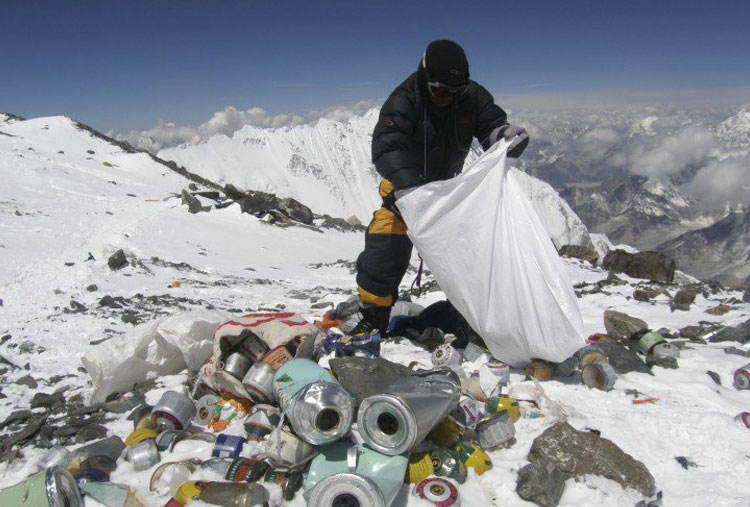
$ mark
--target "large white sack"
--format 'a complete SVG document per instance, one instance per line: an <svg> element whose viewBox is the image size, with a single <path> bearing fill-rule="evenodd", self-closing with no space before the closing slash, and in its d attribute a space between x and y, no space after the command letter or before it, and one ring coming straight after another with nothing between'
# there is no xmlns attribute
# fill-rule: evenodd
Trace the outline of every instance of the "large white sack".
<svg viewBox="0 0 750 507"><path fill-rule="evenodd" d="M203 310L176 314L159 320L138 335L123 335L93 348L80 359L92 378L93 388L90 403L102 402L110 394L116 392L126 392L135 384L156 376L176 374L187 368L191 371L196 372L212 354L214 331L220 323L226 320L227 316L219 313Z"/></svg>
<svg viewBox="0 0 750 507"><path fill-rule="evenodd" d="M463 173L453 179L426 184L398 200L397 205L408 227L408 235L450 301L484 340L494 357L517 366L533 358L561 362L585 345L582 320L574 291L555 248L522 188L509 176L506 161L507 141L494 146Z"/></svg>

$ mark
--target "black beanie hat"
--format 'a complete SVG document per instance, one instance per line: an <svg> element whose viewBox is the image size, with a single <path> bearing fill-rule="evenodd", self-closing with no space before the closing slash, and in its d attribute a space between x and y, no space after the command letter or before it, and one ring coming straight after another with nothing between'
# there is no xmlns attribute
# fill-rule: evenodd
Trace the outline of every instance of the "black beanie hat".
<svg viewBox="0 0 750 507"><path fill-rule="evenodd" d="M422 63L423 67L427 70L430 81L436 81L451 86L459 86L464 84L468 81L469 75L469 65L464 50L455 42L448 40L438 40L430 43L427 48L423 56Z"/></svg>

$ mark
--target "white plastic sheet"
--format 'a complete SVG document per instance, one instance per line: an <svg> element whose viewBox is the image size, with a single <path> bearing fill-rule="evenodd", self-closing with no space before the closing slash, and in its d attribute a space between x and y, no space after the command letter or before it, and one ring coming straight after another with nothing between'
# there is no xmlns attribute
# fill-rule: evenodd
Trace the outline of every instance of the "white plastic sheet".
<svg viewBox="0 0 750 507"><path fill-rule="evenodd" d="M462 174L452 179L426 184L398 200L397 205L408 227L408 235L448 298L485 342L494 357L517 366L533 358L561 362L585 345L582 320L573 289L555 247L522 189L508 173L506 162L507 141L495 145Z"/></svg>

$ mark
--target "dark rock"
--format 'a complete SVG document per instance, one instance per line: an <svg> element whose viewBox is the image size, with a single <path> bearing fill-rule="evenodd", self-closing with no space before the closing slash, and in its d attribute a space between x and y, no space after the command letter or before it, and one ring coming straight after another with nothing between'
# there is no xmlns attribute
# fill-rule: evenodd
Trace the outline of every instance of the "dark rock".
<svg viewBox="0 0 750 507"><path fill-rule="evenodd" d="M749 287L747 288L746 288L743 294L742 300L743 302L750 303L750 287Z"/></svg>
<svg viewBox="0 0 750 507"><path fill-rule="evenodd" d="M39 393L35 394L31 402L31 409L40 408L51 408L55 406L61 406L64 402L64 393L59 391L51 394Z"/></svg>
<svg viewBox="0 0 750 507"><path fill-rule="evenodd" d="M22 385L27 387L30 389L37 389L38 385L37 381L30 375L26 375L15 381L15 385Z"/></svg>
<svg viewBox="0 0 750 507"><path fill-rule="evenodd" d="M81 313L87 311L87 310L86 306L75 300L71 300L70 302L70 306L74 314L75 313Z"/></svg>
<svg viewBox="0 0 750 507"><path fill-rule="evenodd" d="M710 338L710 342L736 341L743 344L750 340L750 320L733 327L727 327L721 330Z"/></svg>
<svg viewBox="0 0 750 507"><path fill-rule="evenodd" d="M656 491L654 478L643 463L636 460L612 442L587 431L578 431L566 423L557 423L546 430L534 440L527 458L532 462L538 459L545 459L554 463L564 472L577 478L587 474L599 475L619 483L624 487L635 489L647 497L652 497Z"/></svg>
<svg viewBox="0 0 750 507"><path fill-rule="evenodd" d="M634 278L642 278L664 283L671 283L674 279L675 265L675 261L669 257L661 253L651 251L641 252L635 254L631 254L623 250L619 250L610 251L603 260L603 266L610 271L622 272Z"/></svg>
<svg viewBox="0 0 750 507"><path fill-rule="evenodd" d="M199 191L194 193L195 196L200 196L209 199L215 200L217 201L221 199L221 195L220 192L216 191ZM195 190L197 189L192 189Z"/></svg>
<svg viewBox="0 0 750 507"><path fill-rule="evenodd" d="M133 311L127 311L122 314L121 319L122 323L128 323L134 325L138 325L141 321L137 313Z"/></svg>
<svg viewBox="0 0 750 507"><path fill-rule="evenodd" d="M191 194L187 190L183 189L181 195L181 203L188 206L189 213L194 214L198 213L202 210L202 206L200 200L195 197Z"/></svg>
<svg viewBox="0 0 750 507"><path fill-rule="evenodd" d="M721 380L719 375L715 372L709 370L706 372L717 385L721 386Z"/></svg>
<svg viewBox="0 0 750 507"><path fill-rule="evenodd" d="M643 360L639 357L637 353L620 343L602 340L596 343L602 350L608 358L609 362L618 374L623 374L635 371L636 372L653 374Z"/></svg>
<svg viewBox="0 0 750 507"><path fill-rule="evenodd" d="M144 402L146 398L140 393L130 397L121 397L105 402L102 406L103 410L106 412L121 414L132 410Z"/></svg>
<svg viewBox="0 0 750 507"><path fill-rule="evenodd" d="M516 490L520 497L527 501L531 501L541 506L548 507L554 507L558 504L564 490L565 482L569 477L559 469L555 463L542 458L538 459L519 470L517 479Z"/></svg>
<svg viewBox="0 0 750 507"><path fill-rule="evenodd" d="M96 284L92 284L88 286L87 286L86 290L89 292L94 292L98 290L98 286Z"/></svg>
<svg viewBox="0 0 750 507"><path fill-rule="evenodd" d="M372 395L382 393L386 388L397 380L413 373L408 367L394 363L382 358L348 357L332 358L329 364L334 375L345 390L355 397L357 404L363 399Z"/></svg>
<svg viewBox="0 0 750 507"><path fill-rule="evenodd" d="M614 273L610 271L606 279L596 282L597 287L601 289L603 287L610 286L619 286L628 284Z"/></svg>
<svg viewBox="0 0 750 507"><path fill-rule="evenodd" d="M680 290L674 295L671 306L672 310L676 310L687 311L690 309L690 306L694 301L699 292L699 291L693 288L686 288Z"/></svg>
<svg viewBox="0 0 750 507"><path fill-rule="evenodd" d="M686 470L691 467L697 467L698 465L684 456L678 456L674 459Z"/></svg>
<svg viewBox="0 0 750 507"><path fill-rule="evenodd" d="M63 264L67 267L71 267L75 265L75 262L66 262Z"/></svg>
<svg viewBox="0 0 750 507"><path fill-rule="evenodd" d="M22 422L27 420L33 416L32 412L29 410L16 410L9 415L0 425L0 430L14 423L18 422Z"/></svg>
<svg viewBox="0 0 750 507"><path fill-rule="evenodd" d="M98 305L101 307L107 307L115 309L119 309L123 308L121 302L125 300L122 298L113 298L112 296L106 295L100 299Z"/></svg>
<svg viewBox="0 0 750 507"><path fill-rule="evenodd" d="M604 325L608 335L616 339L629 340L634 333L643 330L648 329L648 324L644 321L637 318L631 317L624 313L611 310L606 310L604 314Z"/></svg>
<svg viewBox="0 0 750 507"><path fill-rule="evenodd" d="M680 329L679 334L682 337L689 338L687 339L693 340L700 337L705 334L707 330L701 326L695 325L691 325Z"/></svg>
<svg viewBox="0 0 750 507"><path fill-rule="evenodd" d="M198 189L197 185L195 183L191 182L188 186L188 189L192 191L197 191Z"/></svg>
<svg viewBox="0 0 750 507"><path fill-rule="evenodd" d="M104 403L100 403L92 405L80 407L69 409L67 415L70 417L77 417L92 414L101 411L103 408Z"/></svg>
<svg viewBox="0 0 750 507"><path fill-rule="evenodd" d="M124 251L120 249L110 256L108 260L108 264L111 270L117 270L123 267L127 264L127 260Z"/></svg>
<svg viewBox="0 0 750 507"><path fill-rule="evenodd" d="M10 334L6 334L1 337L0 338L0 345L4 344L6 342L12 338L12 335ZM0 306L2 306L1 304Z"/></svg>
<svg viewBox="0 0 750 507"><path fill-rule="evenodd" d="M718 316L723 315L727 313L731 310L731 306L724 304L719 304L719 305L710 309L706 310L705 314L706 313L711 315Z"/></svg>
<svg viewBox="0 0 750 507"><path fill-rule="evenodd" d="M228 184L224 186L224 191L226 196L233 200L238 201L244 198L248 195L246 192L239 189L232 184Z"/></svg>
<svg viewBox="0 0 750 507"><path fill-rule="evenodd" d="M99 424L90 424L77 430L75 441L78 443L84 443L93 440L101 439L107 437L107 428Z"/></svg>
<svg viewBox="0 0 750 507"><path fill-rule="evenodd" d="M95 154L95 151L93 150L87 150L86 153L91 154Z"/></svg>
<svg viewBox="0 0 750 507"><path fill-rule="evenodd" d="M62 379L70 377L74 377L76 376L71 374L67 374L65 375L55 375L49 378L48 382L51 386L52 385L59 383Z"/></svg>
<svg viewBox="0 0 750 507"><path fill-rule="evenodd" d="M598 260L598 254L592 249L584 246L567 244L561 247L558 252L560 256L575 258L590 262L594 266Z"/></svg>
<svg viewBox="0 0 750 507"><path fill-rule="evenodd" d="M2 451L6 451L34 437L41 429L45 421L45 417L38 417L30 420L24 429L7 437L0 442L0 448Z"/></svg>
<svg viewBox="0 0 750 507"><path fill-rule="evenodd" d="M272 194L254 191L238 201L242 212L253 214L260 214L267 213L276 208L278 199Z"/></svg>
<svg viewBox="0 0 750 507"><path fill-rule="evenodd" d="M678 369L679 365L677 358L671 357L666 357L662 358L649 355L645 357L646 364L650 367L654 366L658 366L669 369Z"/></svg>
<svg viewBox="0 0 750 507"><path fill-rule="evenodd" d="M310 208L291 198L284 198L279 201L278 208L280 210L294 220L311 226L313 222L313 214Z"/></svg>
<svg viewBox="0 0 750 507"><path fill-rule="evenodd" d="M664 295L669 296L669 292L662 288L644 287L637 287L633 294L633 298L638 301L644 302L648 302L660 295Z"/></svg>
<svg viewBox="0 0 750 507"><path fill-rule="evenodd" d="M750 357L750 350L745 350L732 346L725 348L724 351L727 354L733 354L740 355L746 357Z"/></svg>
<svg viewBox="0 0 750 507"><path fill-rule="evenodd" d="M19 345L19 352L26 353L40 352L44 352L46 350L42 347L37 345L30 340L26 340Z"/></svg>

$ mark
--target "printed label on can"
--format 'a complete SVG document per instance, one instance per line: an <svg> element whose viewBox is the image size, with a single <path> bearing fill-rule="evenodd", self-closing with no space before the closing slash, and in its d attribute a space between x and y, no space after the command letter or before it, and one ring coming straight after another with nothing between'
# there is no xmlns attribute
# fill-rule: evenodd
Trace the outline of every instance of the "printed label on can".
<svg viewBox="0 0 750 507"><path fill-rule="evenodd" d="M227 470L225 477L225 479L235 482L253 482L259 480L265 473L269 466L265 461L243 458L236 458L231 464Z"/></svg>
<svg viewBox="0 0 750 507"><path fill-rule="evenodd" d="M415 494L419 497L428 501L439 507L455 507L460 506L457 487L446 479L438 478L430 478L422 481L415 488Z"/></svg>
<svg viewBox="0 0 750 507"><path fill-rule="evenodd" d="M184 429L182 423L175 417L171 414L167 412L159 411L154 411L152 414L155 423L159 426L165 426L171 429L175 429L180 430Z"/></svg>

